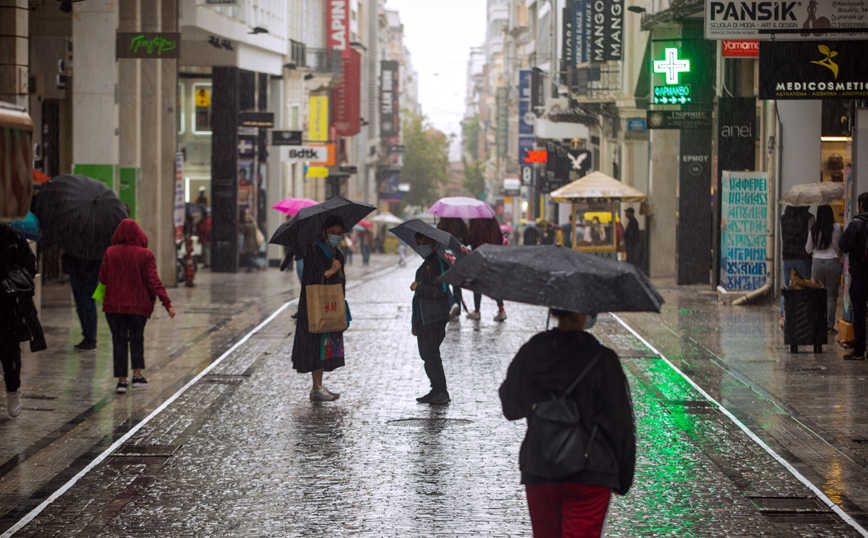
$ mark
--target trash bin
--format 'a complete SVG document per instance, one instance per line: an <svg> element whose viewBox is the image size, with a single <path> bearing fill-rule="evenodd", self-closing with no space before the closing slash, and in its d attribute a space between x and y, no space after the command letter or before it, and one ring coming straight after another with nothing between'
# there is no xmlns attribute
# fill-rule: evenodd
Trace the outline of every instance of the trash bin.
<svg viewBox="0 0 868 538"><path fill-rule="evenodd" d="M826 289L782 289L781 292L785 302L784 343L790 346L790 351L797 354L799 345L814 345L814 353L822 353L822 345L827 345L826 306Z"/></svg>

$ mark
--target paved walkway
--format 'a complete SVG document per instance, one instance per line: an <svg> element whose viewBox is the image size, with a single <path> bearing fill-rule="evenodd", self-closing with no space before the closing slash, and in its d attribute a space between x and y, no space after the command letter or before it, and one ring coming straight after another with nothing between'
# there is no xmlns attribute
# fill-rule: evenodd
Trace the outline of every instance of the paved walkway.
<svg viewBox="0 0 868 538"><path fill-rule="evenodd" d="M285 310L248 339L241 339L297 293L295 274L200 275L198 288L169 290L180 316L173 320L159 312L148 326L148 389L114 396L108 329L100 325L100 350L87 356L70 351L78 336L70 307L43 309L53 351L28 357L24 374L25 412L17 419L0 418L0 525L2 533L100 455L216 359L223 361L150 420L15 536L531 536L517 465L517 450L526 426L503 420L495 392L516 349L546 324L546 309L507 303L508 321L494 323L495 303L483 300L483 320L450 323L443 349L453 403L440 408L417 404L413 398L428 390L409 322L413 267L398 268L394 256L374 257L369 274L351 266L348 296L355 317L347 338L347 367L326 376L326 386L343 394L338 402L316 405L308 401L309 377L295 374L288 363L294 325ZM612 505L610 536L859 536L816 496L821 490L861 521L865 478L835 431L814 432L809 424L856 428L860 416L833 409L848 395L840 388L864 386L863 364L842 363L834 346L823 355L787 355L771 307L721 307L701 288L679 288L660 282L667 304L662 315L620 315L646 342L612 316L603 316L593 332L621 355L635 399L640 447L635 487ZM742 431L726 412L732 413L820 487L814 492ZM721 411L647 346L647 341L726 408ZM821 361L827 370L796 372L793 367ZM839 481L826 478L837 461Z"/></svg>

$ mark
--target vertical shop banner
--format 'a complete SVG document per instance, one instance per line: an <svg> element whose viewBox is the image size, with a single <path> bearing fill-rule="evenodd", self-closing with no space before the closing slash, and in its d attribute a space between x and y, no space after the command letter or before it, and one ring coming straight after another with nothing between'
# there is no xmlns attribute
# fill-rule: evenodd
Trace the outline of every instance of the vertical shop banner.
<svg viewBox="0 0 868 538"><path fill-rule="evenodd" d="M756 101L754 97L744 98L732 98L720 97L718 103L718 139L719 171L739 171L755 169L756 147Z"/></svg>
<svg viewBox="0 0 868 538"><path fill-rule="evenodd" d="M174 199L173 220L175 231L175 241L181 241L183 238L183 233L185 213L186 209L184 193L183 165L184 159L184 153L176 153L176 160L175 191Z"/></svg>
<svg viewBox="0 0 868 538"><path fill-rule="evenodd" d="M351 136L360 133L360 125L361 105L360 101L361 79L361 55L350 47L342 52L343 73L341 81L333 93L334 123L338 135Z"/></svg>
<svg viewBox="0 0 868 538"><path fill-rule="evenodd" d="M528 69L519 70L519 100L518 105L519 123L518 132L519 136L518 141L518 164L525 164L528 150L533 150L534 144L534 131L536 116L532 109L532 93L533 71Z"/></svg>
<svg viewBox="0 0 868 538"><path fill-rule="evenodd" d="M573 0L572 9L573 47L572 57L576 65L589 62L590 56L592 32L591 19L591 6L592 0Z"/></svg>
<svg viewBox="0 0 868 538"><path fill-rule="evenodd" d="M313 96L309 98L309 126L308 141L324 142L329 140L329 101L328 97L320 96Z"/></svg>
<svg viewBox="0 0 868 538"><path fill-rule="evenodd" d="M508 135L508 87L498 87L496 91L496 148L498 157L507 157Z"/></svg>
<svg viewBox="0 0 868 538"><path fill-rule="evenodd" d="M685 130L680 130L680 147L678 193L678 216L676 236L677 261L676 266L676 280L679 285L688 284L709 283L711 274L712 227L713 221L711 192L712 180L712 133L710 129Z"/></svg>
<svg viewBox="0 0 868 538"><path fill-rule="evenodd" d="M767 218L768 204L768 175L764 173L750 172L724 172L722 179L721 200L721 284L727 291L750 291L758 289L766 283L766 263L768 224Z"/></svg>
<svg viewBox="0 0 868 538"><path fill-rule="evenodd" d="M348 49L349 23L349 0L327 0L326 18L327 30L327 48L336 50L345 51Z"/></svg>
<svg viewBox="0 0 868 538"><path fill-rule="evenodd" d="M567 0L567 6L562 9L562 42L561 46L562 56L561 83L565 84L569 84L569 68L574 66L573 53L574 49L573 42L573 34L572 11L569 0Z"/></svg>
<svg viewBox="0 0 868 538"><path fill-rule="evenodd" d="M623 47L623 25L624 11L623 0L586 0L591 6L591 44L590 61L595 62L617 61L622 59Z"/></svg>
<svg viewBox="0 0 868 538"><path fill-rule="evenodd" d="M380 113L380 117L381 129L380 133L382 138L389 138L398 136L399 130L399 105L398 98L399 88L398 84L399 68L397 61L383 60L381 64Z"/></svg>
<svg viewBox="0 0 868 538"><path fill-rule="evenodd" d="M842 318L846 321L852 323L853 310L849 292L852 281L849 272L850 263L849 254L844 254L843 273ZM853 217L852 211L853 197L853 185L852 164L845 165L845 190L843 207L844 211L843 221L845 225L849 223Z"/></svg>

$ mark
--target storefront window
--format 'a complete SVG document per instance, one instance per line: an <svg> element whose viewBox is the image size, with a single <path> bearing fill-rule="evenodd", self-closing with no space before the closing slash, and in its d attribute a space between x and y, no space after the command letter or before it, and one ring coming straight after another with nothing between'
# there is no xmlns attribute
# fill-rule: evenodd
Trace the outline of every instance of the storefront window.
<svg viewBox="0 0 868 538"><path fill-rule="evenodd" d="M195 112L194 116L193 133L198 134L211 134L211 105L212 83L208 82L193 83L194 108Z"/></svg>

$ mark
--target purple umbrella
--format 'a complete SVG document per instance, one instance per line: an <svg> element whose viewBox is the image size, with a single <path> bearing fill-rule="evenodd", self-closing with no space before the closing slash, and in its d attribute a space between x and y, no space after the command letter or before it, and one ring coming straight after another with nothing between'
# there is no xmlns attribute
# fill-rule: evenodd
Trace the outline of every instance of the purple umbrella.
<svg viewBox="0 0 868 538"><path fill-rule="evenodd" d="M293 215L297 214L301 208L315 206L318 202L314 200L305 198L290 198L282 200L271 207L286 214Z"/></svg>
<svg viewBox="0 0 868 538"><path fill-rule="evenodd" d="M490 218L495 217L495 211L484 201L468 197L460 196L455 197L446 197L442 198L433 204L426 212L442 217L475 219L473 218Z"/></svg>

